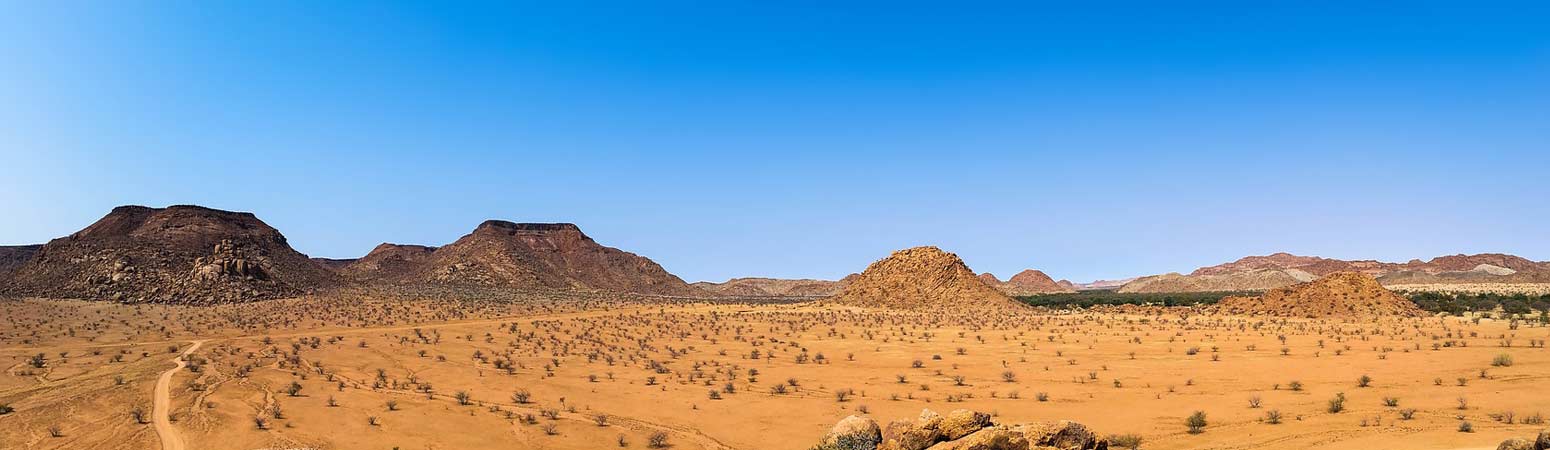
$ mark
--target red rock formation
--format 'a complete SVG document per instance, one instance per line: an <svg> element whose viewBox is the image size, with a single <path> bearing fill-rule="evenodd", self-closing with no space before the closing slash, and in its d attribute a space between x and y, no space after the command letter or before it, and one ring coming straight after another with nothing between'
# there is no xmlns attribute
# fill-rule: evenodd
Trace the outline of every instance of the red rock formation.
<svg viewBox="0 0 1550 450"><path fill-rule="evenodd" d="M841 293L830 300L834 304L892 309L941 311L963 313L993 310L1017 310L1027 306L1008 297L998 290L983 283L956 255L928 246L896 251L888 257L872 264L851 282Z"/></svg>
<svg viewBox="0 0 1550 450"><path fill-rule="evenodd" d="M175 206L163 208L123 205L78 233L50 241L16 271L7 286L7 294L62 298L107 299L131 302L206 304L292 296L337 283L336 276L289 246L283 235L250 213L224 211L194 206Z"/></svg>

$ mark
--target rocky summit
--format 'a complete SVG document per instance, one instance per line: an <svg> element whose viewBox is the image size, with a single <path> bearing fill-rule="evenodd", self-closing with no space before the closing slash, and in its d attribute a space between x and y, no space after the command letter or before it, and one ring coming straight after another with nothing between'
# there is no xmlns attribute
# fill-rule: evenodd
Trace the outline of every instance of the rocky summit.
<svg viewBox="0 0 1550 450"><path fill-rule="evenodd" d="M1380 285L1376 279L1370 275L1356 272L1336 272L1312 281L1269 291L1258 297L1226 297L1218 303L1217 308L1222 313L1237 315L1261 315L1283 317L1326 318L1367 318L1385 316L1418 317L1426 315L1414 302L1399 296Z"/></svg>
<svg viewBox="0 0 1550 450"><path fill-rule="evenodd" d="M925 246L895 251L888 257L873 263L850 282L840 294L830 299L831 303L855 306L910 310L928 310L967 313L992 310L1020 309L1026 307L995 288L987 285L954 254L929 246Z"/></svg>
<svg viewBox="0 0 1550 450"><path fill-rule="evenodd" d="M355 279L368 280L401 280L411 276L417 271L422 270L437 248L428 246L384 243L374 248L366 255L340 268L340 272Z"/></svg>
<svg viewBox="0 0 1550 450"><path fill-rule="evenodd" d="M225 211L195 206L174 206L162 208L123 205L83 230L47 243L13 273L5 288L7 294L61 298L107 299L119 301L188 304L205 304L292 296L336 283L336 276L289 246L283 235L250 213Z"/></svg>
<svg viewBox="0 0 1550 450"><path fill-rule="evenodd" d="M1011 295L1031 295L1051 293L1063 293L1076 292L1072 288L1059 284L1042 271L1033 269L1026 269L1008 279L1001 287L1003 291Z"/></svg>

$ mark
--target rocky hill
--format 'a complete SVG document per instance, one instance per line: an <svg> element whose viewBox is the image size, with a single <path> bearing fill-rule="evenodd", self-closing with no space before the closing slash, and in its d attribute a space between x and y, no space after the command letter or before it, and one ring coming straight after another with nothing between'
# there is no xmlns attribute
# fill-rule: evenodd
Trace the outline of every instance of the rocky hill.
<svg viewBox="0 0 1550 450"><path fill-rule="evenodd" d="M174 206L163 208L122 205L83 230L43 245L27 262L18 267L4 289L9 295L188 304L206 304L293 296L337 283L337 278L322 266L290 247L283 235L250 213L225 211L195 206Z"/></svg>
<svg viewBox="0 0 1550 450"><path fill-rule="evenodd" d="M43 245L21 245L19 246L0 246L0 285L4 284L5 280L31 258Z"/></svg>
<svg viewBox="0 0 1550 450"><path fill-rule="evenodd" d="M955 410L943 416L930 410L923 410L915 420L896 420L883 427L871 418L851 415L839 421L812 450L915 450L936 449L992 450L1009 449L1100 450L1110 448L1110 443L1079 423L1068 421L1026 423L1022 424L998 424L991 414L966 410Z"/></svg>
<svg viewBox="0 0 1550 450"><path fill-rule="evenodd" d="M1358 272L1336 272L1312 281L1270 290L1257 297L1230 297L1222 299L1216 306L1217 311L1225 314L1263 316L1319 318L1365 318L1385 316L1418 317L1426 315L1414 302L1399 296L1380 285L1376 279L1370 275Z"/></svg>
<svg viewBox="0 0 1550 450"><path fill-rule="evenodd" d="M446 246L435 248L387 244L345 269L346 273L360 278L401 283L463 284L524 289L593 290L676 296L704 296L704 292L689 285L649 259L626 251L600 245L571 223L519 223L491 220L481 224L471 233Z"/></svg>
<svg viewBox="0 0 1550 450"><path fill-rule="evenodd" d="M721 283L697 282L690 285L712 294L722 296L743 297L816 297L831 296L838 293L848 284L847 280L834 281L811 279L783 279L751 277L747 278L734 278Z"/></svg>
<svg viewBox="0 0 1550 450"><path fill-rule="evenodd" d="M1279 253L1269 255L1245 257L1232 262L1197 269L1187 275L1169 274L1137 278L1121 287L1120 292L1170 292L1258 290L1282 287L1337 272L1360 272L1374 276L1384 285L1488 283L1550 283L1550 263L1533 261L1512 255L1498 254L1453 255L1434 258L1428 261L1414 260L1404 263L1393 263L1370 260L1344 260Z"/></svg>
<svg viewBox="0 0 1550 450"><path fill-rule="evenodd" d="M1076 292L1074 285L1068 281L1057 282L1040 270L1028 269L1020 272L1004 282L1001 281L991 273L983 273L978 276L986 284L997 288L1008 295L1015 296L1023 296L1054 293L1063 293Z"/></svg>
<svg viewBox="0 0 1550 450"><path fill-rule="evenodd" d="M352 278L362 280L398 280L413 276L416 272L423 271L437 247L384 243L375 247L366 255L353 261L339 269L341 273Z"/></svg>
<svg viewBox="0 0 1550 450"><path fill-rule="evenodd" d="M857 276L837 295L828 300L834 304L891 309L939 311L961 313L1024 309L1025 305L1012 299L997 289L987 285L964 264L957 256L934 247L926 246L896 251L886 258L875 262Z"/></svg>
<svg viewBox="0 0 1550 450"><path fill-rule="evenodd" d="M1032 269L1027 269L1015 275L1002 284L1001 289L1011 295L1030 295L1050 293L1057 293L1074 292L1074 290L1063 286L1041 271Z"/></svg>

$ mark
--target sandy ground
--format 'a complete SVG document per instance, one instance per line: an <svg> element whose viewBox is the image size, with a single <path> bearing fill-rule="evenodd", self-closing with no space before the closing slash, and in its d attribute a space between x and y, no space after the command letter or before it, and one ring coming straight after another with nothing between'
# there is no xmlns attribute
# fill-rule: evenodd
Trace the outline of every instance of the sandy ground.
<svg viewBox="0 0 1550 450"><path fill-rule="evenodd" d="M957 317L856 310L817 310L799 305L625 305L569 308L481 305L479 314L442 315L435 304L333 306L309 310L306 301L205 309L32 300L0 305L8 323L0 330L0 402L16 409L0 418L0 448L164 448L150 416L136 421L133 410L152 411L158 375L169 373L169 424L190 448L466 449L493 448L582 449L646 447L655 433L674 449L806 449L847 414L866 414L883 421L961 408L993 412L1001 422L1071 419L1089 425L1100 434L1140 434L1146 449L1240 449L1491 448L1507 437L1531 436L1546 425L1524 423L1550 408L1550 354L1542 347L1550 329L1535 324L1447 319L1324 321L1192 316L1061 313ZM1183 419L1194 411L1206 412L1209 424L1201 434L1187 434ZM185 351L189 367L168 372L169 362ZM1341 412L1329 412L1329 402L1341 394L1346 400ZM1511 366L1492 366L1499 354L1511 357ZM1270 411L1280 412L1281 424L1266 423Z"/></svg>

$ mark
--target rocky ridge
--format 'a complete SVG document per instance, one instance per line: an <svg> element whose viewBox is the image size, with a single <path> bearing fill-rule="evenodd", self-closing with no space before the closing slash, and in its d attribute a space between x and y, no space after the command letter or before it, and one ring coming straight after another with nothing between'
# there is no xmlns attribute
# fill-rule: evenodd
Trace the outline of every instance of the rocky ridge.
<svg viewBox="0 0 1550 450"><path fill-rule="evenodd" d="M837 281L810 279L784 279L753 277L745 278L733 278L721 283L705 282L697 282L690 285L712 294L735 297L818 297L836 295L849 283L848 278Z"/></svg>
<svg viewBox="0 0 1550 450"><path fill-rule="evenodd" d="M1495 253L1441 256L1428 261L1412 260L1405 263L1391 263L1372 260L1343 260L1283 253L1260 256L1248 256L1232 262L1200 268L1187 275L1170 274L1141 277L1122 286L1120 292L1175 292L1260 290L1282 287L1338 272L1359 272L1375 276L1382 285L1454 284L1479 283L1550 283L1550 262L1535 262L1518 256Z"/></svg>

